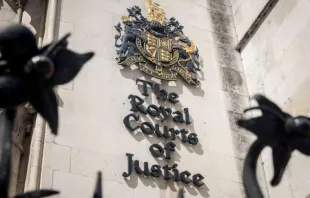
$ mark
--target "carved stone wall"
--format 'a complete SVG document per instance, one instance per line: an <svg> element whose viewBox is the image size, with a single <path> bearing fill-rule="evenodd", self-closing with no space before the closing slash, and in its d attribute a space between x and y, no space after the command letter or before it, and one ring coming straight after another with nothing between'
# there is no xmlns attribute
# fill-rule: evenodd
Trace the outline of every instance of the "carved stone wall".
<svg viewBox="0 0 310 198"><path fill-rule="evenodd" d="M13 134L12 142L13 140L12 149L12 159L11 180L9 193L11 197L12 196L15 195L18 190L20 191L20 187L24 181L25 178L20 177L20 173L21 163L19 162L26 160L24 157L25 151L29 150L29 145L27 139L29 139L31 136L35 115L33 114L28 113L27 109L24 107L20 107L17 112Z"/></svg>

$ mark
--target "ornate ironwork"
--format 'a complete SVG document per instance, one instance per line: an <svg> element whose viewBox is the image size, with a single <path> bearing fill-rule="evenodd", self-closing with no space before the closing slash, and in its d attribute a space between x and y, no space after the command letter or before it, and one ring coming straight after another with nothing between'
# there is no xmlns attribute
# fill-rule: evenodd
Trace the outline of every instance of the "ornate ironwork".
<svg viewBox="0 0 310 198"><path fill-rule="evenodd" d="M248 130L255 134L257 136L257 140L252 145L246 156L243 173L243 181L247 197L250 198L263 198L263 195L260 189L256 176L256 168L257 160L260 154L265 147L268 146L272 148L274 171L274 175L271 181L271 185L274 186L278 185L281 180L286 167L294 150L297 150L310 157L310 118L303 116L293 117L289 114L281 110L278 106L262 95L256 95L252 98L258 102L259 106L247 109L243 112L254 110L261 110L262 114L261 116L249 119L241 119L236 122L239 126Z"/></svg>
<svg viewBox="0 0 310 198"><path fill-rule="evenodd" d="M0 114L0 166L1 170L0 175L0 197L8 198L8 187L10 178L11 158L11 151L13 128L13 124L16 112L16 107L22 104L29 102L42 117L46 119L53 133L57 135L58 125L58 111L57 100L52 87L62 84L68 83L77 75L84 64L93 57L94 53L78 54L67 49L67 40L69 34L64 37L57 42L52 43L40 49L37 48L35 36L29 29L21 25L14 25L0 30L0 50L1 54L0 61L0 108L4 109ZM20 195L15 197L44 197L58 193L57 191L49 190L40 190ZM24 136L17 131L15 139L20 140ZM28 123L22 129L23 134L27 132Z"/></svg>
<svg viewBox="0 0 310 198"><path fill-rule="evenodd" d="M35 37L29 29L20 25L16 25L5 29L0 32L0 43L1 55L0 62L2 63L0 73L1 77L0 86L1 91L0 94L0 108L13 107L28 102L31 104L42 117L46 119L54 134L57 134L58 121L57 99L53 89L54 86L70 82L78 73L82 67L92 57L94 53L78 54L67 49L67 40L69 34L65 36L57 42L51 44L46 46L41 49L37 48Z"/></svg>
<svg viewBox="0 0 310 198"><path fill-rule="evenodd" d="M200 69L199 53L195 43L183 34L183 27L174 17L167 20L164 10L157 4L152 2L152 0L147 0L146 6L148 10L147 19L142 15L141 10L138 6L135 6L127 9L128 13L128 16L123 16L122 20L124 27L119 22L115 27L118 33L115 37L115 45L117 48L117 60L119 65L129 67L135 64L139 66L140 70L154 77L165 80L176 80L178 75L182 76L190 85L201 86L197 76L197 73Z"/></svg>

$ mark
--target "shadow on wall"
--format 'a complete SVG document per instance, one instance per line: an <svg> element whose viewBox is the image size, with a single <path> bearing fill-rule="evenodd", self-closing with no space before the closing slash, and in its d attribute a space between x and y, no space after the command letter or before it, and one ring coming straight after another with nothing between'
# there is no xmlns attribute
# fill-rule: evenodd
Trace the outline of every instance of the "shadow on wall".
<svg viewBox="0 0 310 198"><path fill-rule="evenodd" d="M17 13L17 7L14 1L10 0L4 0L10 7L11 8L13 12ZM4 5L3 0L0 0L0 9L1 11L1 7L5 6Z"/></svg>
<svg viewBox="0 0 310 198"><path fill-rule="evenodd" d="M211 196L208 193L209 189L206 184L199 188L196 187L191 184L189 185L182 184L181 182L176 183L173 181L165 181L162 175L160 178L145 177L144 175L137 175L134 171L129 178L124 178L125 181L130 188L136 188L138 185L138 180L140 180L145 186L155 188L159 188L163 190L169 189L174 192L178 192L179 189L184 188L190 195L195 196L199 195L202 197L207 198ZM176 151L180 150L181 144L185 147L187 151L191 153L195 153L202 156L204 152L202 146L198 141L198 145L190 145L187 143L183 143L180 137L177 137L175 141L172 142L176 144L176 150L172 153L171 160L167 160L162 157L158 158L154 157L154 158L161 167L169 164L173 164L181 161L181 155ZM156 137L156 134L148 135L144 134L138 128L137 132L133 132L128 130L129 134L137 141L139 142L144 140L148 140L152 144L160 144L164 145L172 140L166 140L162 138ZM150 119L145 116L137 123L133 123L132 126L135 127L135 125L140 124L144 121L145 122L156 123L155 119ZM181 127L177 125L177 129L181 129ZM190 133L195 131L189 131Z"/></svg>
<svg viewBox="0 0 310 198"><path fill-rule="evenodd" d="M187 142L183 142L181 135L177 135L176 140L171 140L171 135L169 132L170 138L166 139L162 137L158 137L155 132L151 134L146 134L141 131L141 129L136 129L138 130L132 131L128 130L128 132L136 141L140 142L145 140L149 141L151 145L155 144L164 145L172 141L176 145L175 150L171 155L171 159L169 160L165 159L165 157L154 157L158 165L163 166L170 164L181 162L181 156L178 151L183 147L185 148L187 152L202 155L204 154L203 148L199 141L197 145L191 145ZM194 185L184 185L180 182L176 183L173 181L165 181L162 177L158 179L139 175L134 173L128 178L123 178L129 187L134 188L138 187L138 180L140 180L145 186L155 188L159 188L163 190L170 188L173 192L177 192L181 188L185 188L186 192L193 196L210 197L208 193L209 190L205 183L205 185L197 189ZM187 125L186 124L176 123L171 120L171 118L166 121L162 122L160 117L154 117L140 113L135 113L135 115L139 115L140 117L139 121L131 121L130 124L134 128L144 122L149 122L154 126L158 123L160 132L163 133L163 126L167 125L168 129L173 128L176 130L180 130L184 129L188 131L187 136L191 133L195 133L194 120L190 115L191 124ZM142 94L143 90L143 86L139 84L138 89L141 94L140 96L144 101L144 105L145 107L158 102L158 105L175 110L182 110L184 109L183 105L179 102L176 104L171 104L170 102L158 101L152 101L151 95L143 98ZM139 74L132 71L125 71L124 74L131 79L134 80L143 76L144 76L146 81L151 81L151 77L139 71ZM130 68L125 68L126 70L130 70Z"/></svg>
<svg viewBox="0 0 310 198"><path fill-rule="evenodd" d="M170 83L168 82L174 82L172 81L170 81L161 80L161 85L166 88L168 88L170 92L175 92L180 95L183 93L183 87L185 87L195 96L203 97L205 93L203 89L199 88L189 85L186 81L182 79L179 75L177 81L173 81L177 83L175 83L175 86L170 85ZM154 78L150 76L141 71L140 70L139 68L135 67L135 69L128 68L122 67L124 66L118 65L121 67L120 71L123 77L135 81L140 78L144 76L145 80L151 81L155 82L151 79ZM204 81L204 74L202 70L198 73L200 74L199 80L201 81Z"/></svg>
<svg viewBox="0 0 310 198"><path fill-rule="evenodd" d="M26 21L24 22L30 23L25 25L29 25L34 29L36 38L37 37L43 37L44 33L45 19L45 4L43 1L39 0L30 0L32 1L28 1L24 9L23 17L23 21L28 19L26 18L27 14L30 18L30 22Z"/></svg>
<svg viewBox="0 0 310 198"><path fill-rule="evenodd" d="M197 188L191 185L184 185L180 183L176 183L172 181L166 182L161 178L157 179L158 178L145 177L139 176L135 173L131 174L130 179L125 178L125 181L130 188L136 188L138 185L138 180L140 180L145 186L153 188L158 188L162 190L165 190L169 188L170 190L174 192L178 192L178 188L179 189L185 188L186 192L193 196L195 196L199 195L204 198L206 198L210 197L209 192L208 194L209 188L205 185L199 188Z"/></svg>
<svg viewBox="0 0 310 198"><path fill-rule="evenodd" d="M163 126L167 126L169 128L167 129L173 128L180 131L180 130L184 129L188 131L187 136L192 133L196 135L194 128L194 122L192 118L190 118L192 123L189 125L183 124L179 124L175 123L171 120L166 120L171 123L161 122L158 118L150 117L150 118L142 114L139 114L140 118L139 121L131 121L130 123L133 128L134 128L138 125L140 125L144 122L150 122L154 127L156 123L160 126L159 129L162 134L163 132ZM154 133L150 135L142 133L141 130L138 129L133 132L128 130L129 133L136 141L140 142L144 140L148 140L151 144L156 144L161 143L165 145L167 143L171 141L173 141L169 138L165 139L162 137L157 137L155 133ZM190 145L187 143L182 142L182 138L180 133L173 142L176 144L176 148L177 150L181 150L181 145L190 153L194 153L199 155L203 155L204 153L202 145L201 145L199 141L198 144L194 145ZM171 158L173 159L168 161L171 162L180 162L179 158L175 158L177 159ZM173 153L179 156L179 155L177 151ZM172 109L171 107L164 105L160 105L163 106L168 107ZM180 108L175 108L178 109ZM198 138L199 140L199 135Z"/></svg>
<svg viewBox="0 0 310 198"><path fill-rule="evenodd" d="M184 128L190 132L188 133L195 133L195 123L194 119L190 115L191 124L188 125L184 124L177 124L175 123L171 120L166 120L169 122L161 122L158 118L152 117L148 118L148 117L142 114L140 114L141 118L140 121L142 124L141 120L146 121L151 123L155 125L155 124L159 124L161 126L166 125L169 127L174 128L178 130L184 129ZM138 71L128 71L126 70L130 70L130 68L123 68L122 70L121 68L121 73L127 77L135 81L139 78L139 80L142 76L147 81L152 81L152 77L143 73L144 72ZM175 103L177 104L171 104L170 102L158 101L157 99L158 104L166 108L170 108L173 110L182 110L187 107L183 106L181 102ZM143 134L142 132L138 132L137 134L130 133L133 137L136 140L140 142L141 141L145 139L146 139L151 143L153 143L155 137ZM187 150L191 153L195 152L197 154L202 155L203 153L202 146L199 142L196 146L192 147L183 144ZM151 95L148 97L144 96L144 98L142 98L147 106L148 106L155 103L152 99ZM143 97L142 92L143 94L143 86L140 84L138 84L138 89L140 93L141 93L139 97ZM178 93L179 94L180 93L173 89L168 89L169 93L174 92ZM180 150L180 141L177 141L176 148ZM177 84L181 84L181 82L179 83L175 83ZM192 88L190 89L194 89L196 88Z"/></svg>

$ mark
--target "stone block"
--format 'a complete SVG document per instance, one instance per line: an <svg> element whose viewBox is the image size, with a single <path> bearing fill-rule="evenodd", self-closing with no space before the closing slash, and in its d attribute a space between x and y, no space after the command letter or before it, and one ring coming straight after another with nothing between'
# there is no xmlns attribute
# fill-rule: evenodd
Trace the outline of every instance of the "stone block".
<svg viewBox="0 0 310 198"><path fill-rule="evenodd" d="M232 135L235 153L235 156L241 159L245 159L247 153L250 147L251 143L255 140L255 136L250 134L251 133L242 129L238 129L240 130L232 130Z"/></svg>
<svg viewBox="0 0 310 198"><path fill-rule="evenodd" d="M301 83L294 93L289 98L284 104L283 107L284 111L290 112L293 115L300 115L309 116L310 114L310 108L308 99L310 96L310 91L309 93L308 88L310 85L310 79L306 79L303 83Z"/></svg>
<svg viewBox="0 0 310 198"><path fill-rule="evenodd" d="M306 187L309 182L310 175L306 170L310 163L308 157L298 152L294 152L292 156L291 160L289 164L289 168L290 169L286 170L289 177L289 181L291 189L294 193L295 196L300 197L305 197L308 195L304 193L310 193L308 192L310 191L307 192ZM300 194L299 195L299 196L296 195Z"/></svg>
<svg viewBox="0 0 310 198"><path fill-rule="evenodd" d="M62 119L59 134L55 139L56 143L69 146L88 150L101 153L108 155L113 155L116 157L124 157L126 152L130 152L135 153L140 156L149 156L148 149L150 145L148 141L143 141L134 135L128 132L124 126L122 122L123 118L127 115L122 116L115 114L108 123L102 122L102 124L95 124L83 122L84 123L71 122L63 120ZM118 142L127 142L121 146L120 146ZM113 117L117 115L119 117ZM140 142L138 145L137 141ZM129 114L129 111L126 113ZM145 139L144 137L141 138Z"/></svg>
<svg viewBox="0 0 310 198"><path fill-rule="evenodd" d="M54 170L46 168L42 168L41 173L40 188L45 189L52 189L53 185L53 176Z"/></svg>
<svg viewBox="0 0 310 198"><path fill-rule="evenodd" d="M237 53L232 47L220 46L215 46L214 48L214 52L216 56L217 60L216 64L220 66L242 72L243 71L241 59L240 54Z"/></svg>
<svg viewBox="0 0 310 198"><path fill-rule="evenodd" d="M104 180L120 183L124 183L124 180L122 176L122 172L127 171L127 158L124 153L124 157L115 157L110 155L106 155L99 153L85 150L81 149L73 148L71 158L71 173L80 175L87 176L95 177L98 171L102 171L104 176Z"/></svg>
<svg viewBox="0 0 310 198"><path fill-rule="evenodd" d="M202 1L204 2L208 5L206 7L213 10L229 15L232 15L232 11L230 6L225 5L217 3L213 1Z"/></svg>
<svg viewBox="0 0 310 198"><path fill-rule="evenodd" d="M205 162L200 162L204 165L199 166L191 165L189 164L185 167L190 170L194 173L200 173L205 177L209 177L216 178L228 181L232 181L240 183L242 183L242 180L241 175L239 170L240 164L240 160L234 157L230 157L216 153L206 152L204 154L204 158L206 158ZM229 169L226 167L230 167Z"/></svg>
<svg viewBox="0 0 310 198"><path fill-rule="evenodd" d="M117 15L110 13L106 11L101 11L100 13L96 13L95 18L98 14L105 18L105 25L98 25L102 21L98 19L90 19L92 22L87 21L75 23L75 35L73 43L74 49L80 52L93 51L96 53L96 57L100 57L109 60L114 60L114 57L116 57L115 40L114 38L117 32L114 27L120 20L120 17L115 17L119 15Z"/></svg>
<svg viewBox="0 0 310 198"><path fill-rule="evenodd" d="M74 197L77 198L88 197L92 197L95 187L95 185L96 179L92 177L87 177L68 173L59 171L55 171L54 173L53 180L53 189L57 189L62 193L57 197L62 198L70 198Z"/></svg>
<svg viewBox="0 0 310 198"><path fill-rule="evenodd" d="M229 0L207 0L209 1L216 2L216 3L228 6L232 6L231 5Z"/></svg>
<svg viewBox="0 0 310 198"><path fill-rule="evenodd" d="M55 171L54 175L54 179L53 188L59 189L61 193L60 198L70 198L74 197L77 198L92 197L94 190L95 186L96 178L92 177L87 177L75 174L65 173L59 171ZM126 185L108 181L103 180L103 197L109 198L116 197L124 197L133 198L133 190ZM104 174L103 177L104 180Z"/></svg>
<svg viewBox="0 0 310 198"><path fill-rule="evenodd" d="M55 135L51 133L51 131L48 127L47 125L45 129L46 129L46 131L44 141L44 142L53 143L54 141Z"/></svg>
<svg viewBox="0 0 310 198"><path fill-rule="evenodd" d="M1 9L2 21L4 21L10 23L16 23L17 19L17 15L12 11L3 9L2 11Z"/></svg>
<svg viewBox="0 0 310 198"><path fill-rule="evenodd" d="M213 41L214 43L222 46L226 48L231 49L235 47L236 45L236 40L233 38L229 36L224 35L216 33L212 33Z"/></svg>
<svg viewBox="0 0 310 198"><path fill-rule="evenodd" d="M122 123L122 118L119 116L126 116L129 112L130 106L128 106L129 102L128 95L133 94L141 95L135 84L134 80L123 78L122 75L134 75L138 74L143 75L140 71L132 71L129 69L125 68L126 71L120 71L121 67L115 63L110 62L103 59L95 58L85 66L77 77L74 82L74 91L68 91L63 89L59 90L59 94L63 101L63 106L60 110L60 116L68 121L77 121L81 123L102 123L103 120L112 120L114 117L116 123ZM120 89L107 86L115 83L129 91L124 92ZM112 109L107 114L106 109Z"/></svg>
<svg viewBox="0 0 310 198"><path fill-rule="evenodd" d="M198 72L199 79L201 82L201 88L200 92L205 92L204 94L199 94L203 97L205 93L206 97L209 90L211 90L211 92L218 90L220 90L222 87L221 73L220 69L210 62L213 60L208 60L207 58L203 60L202 65L203 66L200 72ZM199 89L191 89L191 93L192 91L194 93L196 91L198 92ZM210 56L213 54L209 54ZM198 94L194 94L197 95L199 95ZM206 91L201 91L204 90Z"/></svg>
<svg viewBox="0 0 310 198"><path fill-rule="evenodd" d="M123 197L134 198L133 191L133 189L129 186L127 184L123 184L107 181L103 181L104 189L105 189L103 193L104 193L103 197L111 198L116 197Z"/></svg>
<svg viewBox="0 0 310 198"><path fill-rule="evenodd" d="M234 182L227 181L216 178L208 177L205 178L205 183L206 185L200 188L186 187L184 188L185 192L185 197L191 197L204 198L208 197L213 198L223 197L228 198L237 198L235 197L241 198L245 197L244 195L243 188L242 184ZM169 192L168 198L173 198L177 197L179 187L177 186L173 189L169 190L168 194Z"/></svg>
<svg viewBox="0 0 310 198"><path fill-rule="evenodd" d="M256 1L254 0L250 0L246 1L236 1L233 5L232 7L236 26L236 30L238 37L239 40L241 40L245 34L248 29L250 28L254 21L267 3L269 1L267 0ZM243 16L248 16L246 17Z"/></svg>
<svg viewBox="0 0 310 198"><path fill-rule="evenodd" d="M194 26L188 25L186 25L184 29L184 34L192 40L194 41L197 46L198 47L206 42L214 42L213 37L213 35L211 31L208 31Z"/></svg>
<svg viewBox="0 0 310 198"><path fill-rule="evenodd" d="M148 198L152 198L165 197L167 196L167 192L169 192L167 190L158 188L144 187L139 187L135 188L133 193L135 198L144 197L145 197L146 194Z"/></svg>
<svg viewBox="0 0 310 198"><path fill-rule="evenodd" d="M280 183L277 187L271 187L270 182L273 176L273 169L272 154L272 150L268 147L263 150L263 151L261 155L262 160L264 169L264 172L266 180L269 190L270 198L276 197L280 197L289 198L293 197L293 190L291 185L291 181L290 174L291 176L291 171L289 167L291 165L288 165L288 167L285 171L283 175L282 181Z"/></svg>
<svg viewBox="0 0 310 198"><path fill-rule="evenodd" d="M69 48L74 48L73 42L75 41L75 25L71 23L67 22L59 21L61 20L56 20L55 31L55 39L59 39L63 37L65 35L69 33L71 34L69 38L68 37L69 44Z"/></svg>
<svg viewBox="0 0 310 198"><path fill-rule="evenodd" d="M219 24L231 27L234 27L234 22L232 16L219 12L215 11L211 11L210 14L211 20L213 24Z"/></svg>
<svg viewBox="0 0 310 198"><path fill-rule="evenodd" d="M228 111L228 115L230 126L231 129L234 130L238 130L241 128L237 125L237 121L243 117L243 115L244 114L231 111Z"/></svg>
<svg viewBox="0 0 310 198"><path fill-rule="evenodd" d="M231 92L244 96L248 96L247 91L245 84L245 78L243 73L230 69L225 68L221 68L222 75L223 89L224 91Z"/></svg>
<svg viewBox="0 0 310 198"><path fill-rule="evenodd" d="M116 1L112 0L102 0L104 1L96 0L92 0L91 3L83 1L67 0L61 0L61 6L60 15L59 17L61 21L66 22L72 23L78 26L78 24L87 26L90 28L103 27L107 26L107 22L108 20L105 15L107 12L111 14L118 14L122 15L126 13L126 9L125 5L120 4ZM93 10L82 17L80 16L84 11L90 9L88 10ZM106 22L101 24L103 18ZM91 24L96 24L96 26L89 26Z"/></svg>
<svg viewBox="0 0 310 198"><path fill-rule="evenodd" d="M232 21L230 16L210 9L206 9L205 7L194 5L187 5L179 4L180 8L178 9L174 9L174 7L169 5L163 6L167 14L167 15L175 17L180 23L186 27L191 26L197 27L204 30L208 31L213 32L215 31L227 36L230 36L234 34L233 25ZM183 9L184 10L192 10L186 15L184 15Z"/></svg>
<svg viewBox="0 0 310 198"><path fill-rule="evenodd" d="M70 170L70 164L71 148L66 146L59 145L52 143L45 143L44 149L43 164L43 168L46 168L56 170L60 170L65 172L69 172Z"/></svg>
<svg viewBox="0 0 310 198"><path fill-rule="evenodd" d="M249 102L249 97L245 96L242 96L232 92L223 92L224 104L226 105L226 109L229 111L232 111L238 113L243 113L243 111L244 109L249 107L250 103Z"/></svg>
<svg viewBox="0 0 310 198"><path fill-rule="evenodd" d="M200 136L200 141L203 146L204 144L204 148L212 152L224 154L230 156L234 156L233 145L231 133L229 128L229 124L227 114L225 110L221 111L219 111L215 114L211 114L208 116L205 115L206 121L204 122L205 126L205 129L201 131L197 131L197 133L205 132L203 134L199 134ZM220 144L217 142L221 142Z"/></svg>
<svg viewBox="0 0 310 198"><path fill-rule="evenodd" d="M270 95L266 93L268 93L272 92L275 90L270 91L272 90L269 91L265 89L265 83L261 77L262 76L258 73L245 71L245 78L247 83L247 87L249 95L250 96L252 96L257 93L260 93Z"/></svg>
<svg viewBox="0 0 310 198"><path fill-rule="evenodd" d="M217 24L213 24L212 27L212 31L214 31L216 33L224 35L229 37L234 38L236 37L235 33L235 29L231 27L224 25L220 23L215 23Z"/></svg>
<svg viewBox="0 0 310 198"><path fill-rule="evenodd" d="M141 8L143 13L146 13L146 7L145 9L146 1L144 0L119 0L119 4L125 7L131 7L136 5L140 7ZM157 4L158 2L161 6L162 4L162 2L161 1L157 1Z"/></svg>

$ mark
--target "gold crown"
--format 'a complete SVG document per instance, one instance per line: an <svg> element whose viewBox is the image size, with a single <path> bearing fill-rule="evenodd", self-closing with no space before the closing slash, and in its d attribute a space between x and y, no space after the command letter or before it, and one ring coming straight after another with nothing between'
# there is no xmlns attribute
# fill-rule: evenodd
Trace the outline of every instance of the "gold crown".
<svg viewBox="0 0 310 198"><path fill-rule="evenodd" d="M148 10L148 14L147 16L149 21L155 21L161 23L159 24L164 24L165 20L165 11L161 8L159 4L151 2L153 1L151 0L147 0L146 6Z"/></svg>
<svg viewBox="0 0 310 198"><path fill-rule="evenodd" d="M121 18L123 22L127 22L131 21L131 18L126 16L122 16L122 18Z"/></svg>

